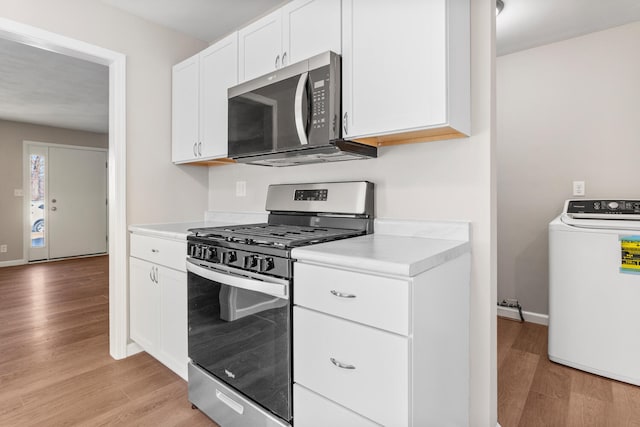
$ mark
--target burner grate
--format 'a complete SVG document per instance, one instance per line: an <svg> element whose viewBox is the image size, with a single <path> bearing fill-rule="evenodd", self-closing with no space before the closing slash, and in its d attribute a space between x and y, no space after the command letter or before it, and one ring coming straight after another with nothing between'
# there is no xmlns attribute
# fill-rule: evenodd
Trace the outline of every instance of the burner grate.
<svg viewBox="0 0 640 427"><path fill-rule="evenodd" d="M220 238L230 241L235 241L250 244L256 244L288 248L360 235L364 232L360 230L320 227L287 225L265 224L257 224L230 226L203 228L189 230L197 236L202 237Z"/></svg>

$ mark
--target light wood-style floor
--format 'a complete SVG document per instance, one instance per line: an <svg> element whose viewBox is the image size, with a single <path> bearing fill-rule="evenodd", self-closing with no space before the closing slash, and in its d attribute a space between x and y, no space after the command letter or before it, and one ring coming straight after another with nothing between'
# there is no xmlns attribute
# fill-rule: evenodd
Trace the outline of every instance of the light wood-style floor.
<svg viewBox="0 0 640 427"><path fill-rule="evenodd" d="M502 427L538 426L561 427L613 427L640 426L640 387L612 380L571 368L549 361L547 354L547 327L531 323L522 323L507 319L499 318L497 324L498 334L498 420ZM629 339L640 339L640 337L629 337Z"/></svg>
<svg viewBox="0 0 640 427"><path fill-rule="evenodd" d="M118 362L110 357L108 339L108 257L102 256L24 266L0 268L0 426L91 426L106 425L129 426L211 426L215 424L199 411L193 410L187 399L187 386L185 381L144 352Z"/></svg>

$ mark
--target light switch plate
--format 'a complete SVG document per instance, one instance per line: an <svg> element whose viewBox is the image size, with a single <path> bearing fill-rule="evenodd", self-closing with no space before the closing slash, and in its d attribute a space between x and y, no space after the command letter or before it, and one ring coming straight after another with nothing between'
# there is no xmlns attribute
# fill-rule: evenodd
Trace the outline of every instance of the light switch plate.
<svg viewBox="0 0 640 427"><path fill-rule="evenodd" d="M584 196L585 194L585 182L583 181L573 181L573 196Z"/></svg>

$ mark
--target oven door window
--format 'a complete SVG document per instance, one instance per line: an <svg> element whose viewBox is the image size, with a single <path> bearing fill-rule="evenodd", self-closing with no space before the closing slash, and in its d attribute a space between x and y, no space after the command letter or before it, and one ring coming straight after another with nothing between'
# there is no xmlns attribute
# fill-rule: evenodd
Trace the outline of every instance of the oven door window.
<svg viewBox="0 0 640 427"><path fill-rule="evenodd" d="M194 363L286 420L290 420L291 346L290 304L288 300L257 292L234 287L209 280L188 272L188 311L189 321L188 344L189 356Z"/></svg>

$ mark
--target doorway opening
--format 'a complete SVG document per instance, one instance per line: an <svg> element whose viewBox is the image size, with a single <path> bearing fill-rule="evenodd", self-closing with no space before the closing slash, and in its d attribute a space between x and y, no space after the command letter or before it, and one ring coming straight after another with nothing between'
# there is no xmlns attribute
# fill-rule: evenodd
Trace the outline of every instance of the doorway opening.
<svg viewBox="0 0 640 427"><path fill-rule="evenodd" d="M7 19L0 17L0 38L25 44L109 67L109 126L108 177L109 241L108 245L109 259L109 343L111 356L118 360L127 356L128 327L127 256L126 187L126 58L124 54Z"/></svg>

